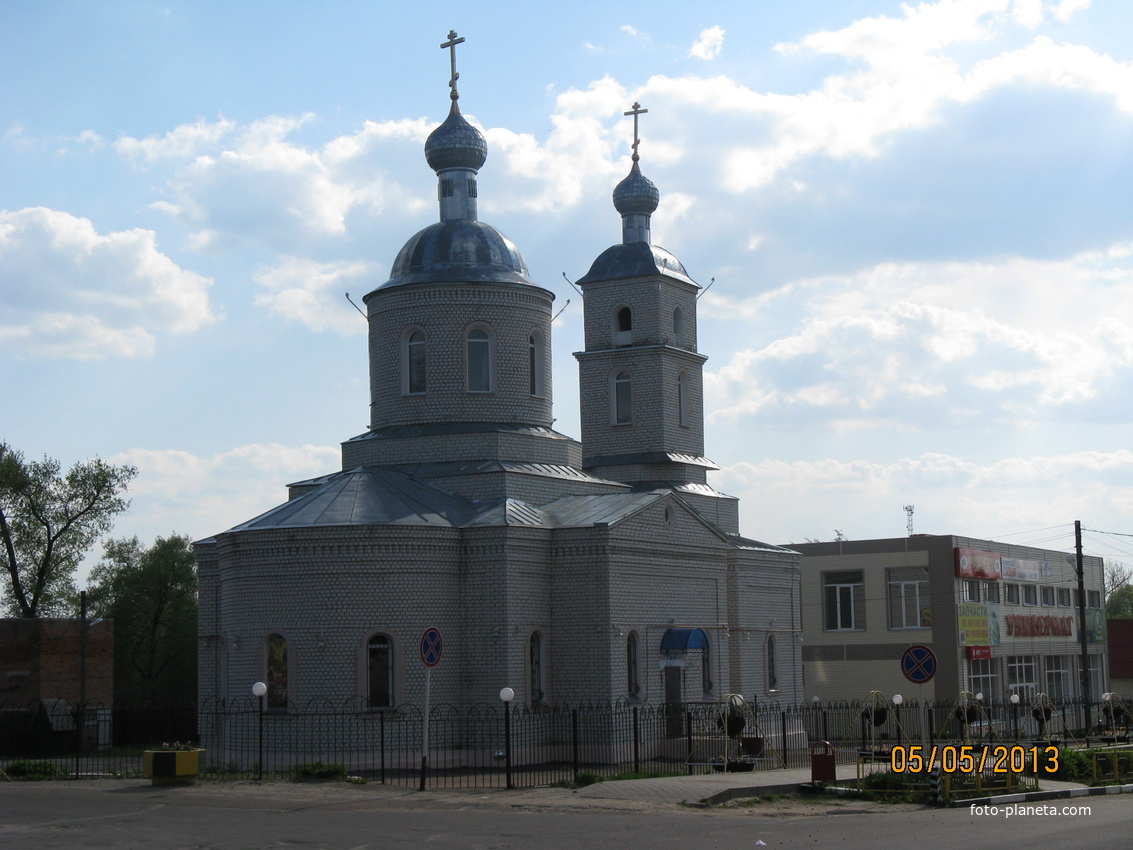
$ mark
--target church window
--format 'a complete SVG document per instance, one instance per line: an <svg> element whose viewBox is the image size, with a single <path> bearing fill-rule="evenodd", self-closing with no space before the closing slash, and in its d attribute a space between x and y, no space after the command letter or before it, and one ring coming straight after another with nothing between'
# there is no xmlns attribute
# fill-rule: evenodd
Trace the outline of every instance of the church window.
<svg viewBox="0 0 1133 850"><path fill-rule="evenodd" d="M537 631L532 633L529 642L529 661L530 697L532 705L539 705L544 702L543 653L542 637L540 633Z"/></svg>
<svg viewBox="0 0 1133 850"><path fill-rule="evenodd" d="M528 345L529 355L528 359L529 373L529 391L532 396L541 397L545 395L544 387L545 375L545 358L543 338L542 333L536 330L529 336Z"/></svg>
<svg viewBox="0 0 1133 850"><path fill-rule="evenodd" d="M441 179L440 184L440 193L442 198L451 197L454 195L454 187L452 178L446 177Z"/></svg>
<svg viewBox="0 0 1133 850"><path fill-rule="evenodd" d="M425 334L419 330L415 330L406 335L403 347L403 393L413 395L425 393L427 388L426 371L427 355L427 344Z"/></svg>
<svg viewBox="0 0 1133 850"><path fill-rule="evenodd" d="M768 635L766 644L767 680L767 689L770 691L778 690L776 647L774 635Z"/></svg>
<svg viewBox="0 0 1133 850"><path fill-rule="evenodd" d="M682 348L684 344L684 328L683 313L680 307L676 307L673 313L673 324L674 344Z"/></svg>
<svg viewBox="0 0 1133 850"><path fill-rule="evenodd" d="M278 634L272 634L268 639L266 656L267 680L267 709L272 710L286 710L288 706L288 652L286 639Z"/></svg>
<svg viewBox="0 0 1133 850"><path fill-rule="evenodd" d="M632 378L628 372L623 371L616 374L612 383L612 423L617 425L628 424L632 423Z"/></svg>
<svg viewBox="0 0 1133 850"><path fill-rule="evenodd" d="M710 647L706 645L703 649L701 658L702 664L702 691L705 696L711 696L714 688L711 665L712 660Z"/></svg>
<svg viewBox="0 0 1133 850"><path fill-rule="evenodd" d="M679 374L677 383L678 395L678 421L680 426L687 426L690 424L689 409L689 378L688 373L682 370Z"/></svg>
<svg viewBox="0 0 1133 850"><path fill-rule="evenodd" d="M371 637L367 644L367 690L368 704L370 708L390 708L394 706L393 670L393 657L391 640L386 636L379 634Z"/></svg>
<svg viewBox="0 0 1133 850"><path fill-rule="evenodd" d="M468 391L474 393L487 393L492 391L492 338L486 329L477 327L470 330L467 336L466 344L467 386Z"/></svg>
<svg viewBox="0 0 1133 850"><path fill-rule="evenodd" d="M467 188L468 193L468 197L473 198L477 198L477 183L475 179L469 177Z"/></svg>
<svg viewBox="0 0 1133 850"><path fill-rule="evenodd" d="M632 700L641 698L640 673L638 642L638 636L636 632L630 632L627 638L626 647L627 693Z"/></svg>
<svg viewBox="0 0 1133 850"><path fill-rule="evenodd" d="M615 313L614 332L614 346L629 346L632 342L632 314L629 307L623 306Z"/></svg>

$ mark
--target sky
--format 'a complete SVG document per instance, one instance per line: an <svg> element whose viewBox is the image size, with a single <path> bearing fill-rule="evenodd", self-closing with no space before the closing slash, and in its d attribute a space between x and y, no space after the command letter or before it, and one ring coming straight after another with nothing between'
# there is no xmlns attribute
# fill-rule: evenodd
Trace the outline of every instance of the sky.
<svg viewBox="0 0 1133 850"><path fill-rule="evenodd" d="M675 254L701 286L698 339L705 363L706 454L721 467L709 481L741 500L741 532L771 543L905 536L911 504L914 532L960 535L1071 550L1074 519L1086 527L1085 552L1133 564L1133 411L1133 5L1123 0L847 0L539 3L219 2L0 0L0 437L30 458L57 457L65 466L95 456L139 468L114 536L214 535L285 501L287 483L339 469L339 444L368 428L366 323L350 304L384 282L401 244L437 218L436 184L421 147L448 110L449 29L468 39L456 49L462 110L486 135L489 157L479 176L479 216L516 242L536 283L556 293L552 367L557 431L579 437L577 350L582 349L582 300L570 286L621 233L610 192L629 169L633 122L622 114L640 101L641 167L661 192L652 239Z"/></svg>

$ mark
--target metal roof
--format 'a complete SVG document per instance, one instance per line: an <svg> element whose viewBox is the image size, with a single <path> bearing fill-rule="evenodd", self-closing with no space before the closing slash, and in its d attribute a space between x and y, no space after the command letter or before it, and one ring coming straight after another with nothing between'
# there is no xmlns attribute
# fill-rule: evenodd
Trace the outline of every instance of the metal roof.
<svg viewBox="0 0 1133 850"><path fill-rule="evenodd" d="M697 286L678 259L666 249L641 241L613 245L597 257L587 274L576 282L580 284L637 277L649 277L662 274Z"/></svg>

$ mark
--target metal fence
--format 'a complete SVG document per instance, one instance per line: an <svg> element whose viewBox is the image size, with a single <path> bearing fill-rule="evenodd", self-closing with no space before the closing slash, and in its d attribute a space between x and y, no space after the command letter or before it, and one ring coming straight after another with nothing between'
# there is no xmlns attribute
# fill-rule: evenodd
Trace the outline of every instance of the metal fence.
<svg viewBox="0 0 1133 850"><path fill-rule="evenodd" d="M721 702L675 706L608 703L533 708L499 703L462 709L441 704L430 710L427 745L423 713L413 704L376 712L358 704L312 703L282 711L263 711L251 699L179 709L88 706L82 711L60 699L23 705L0 704L0 768L22 758L51 762L58 776L140 776L142 751L173 742L193 742L202 747L201 774L229 778L291 778L327 770L371 781L414 787L525 787L577 780L583 773L605 778L622 773L680 773L810 767L811 744L830 742L841 764L921 740L921 711L916 702L813 702L801 705ZM1024 705L980 703L926 702L924 736L934 741L1043 739L1086 742L1084 732L1092 733L1094 742L1128 739L1129 715L1071 702ZM1082 716L1091 716L1090 729L1081 729Z"/></svg>

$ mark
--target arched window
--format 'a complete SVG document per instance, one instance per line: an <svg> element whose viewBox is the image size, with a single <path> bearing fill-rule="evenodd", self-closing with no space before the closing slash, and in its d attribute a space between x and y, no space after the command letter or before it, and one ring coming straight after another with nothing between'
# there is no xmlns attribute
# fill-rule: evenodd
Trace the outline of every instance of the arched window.
<svg viewBox="0 0 1133 850"><path fill-rule="evenodd" d="M632 344L632 314L629 307L623 306L615 313L614 330L614 346L626 346Z"/></svg>
<svg viewBox="0 0 1133 850"><path fill-rule="evenodd" d="M486 329L476 327L470 330L467 336L466 344L467 386L468 392L479 393L487 393L492 391L492 338Z"/></svg>
<svg viewBox="0 0 1133 850"><path fill-rule="evenodd" d="M288 706L288 657L287 642L285 638L278 634L273 634L268 638L266 655L267 689L267 709L272 710L286 710Z"/></svg>
<svg viewBox="0 0 1133 850"><path fill-rule="evenodd" d="M533 705L541 704L544 700L543 653L541 634L537 631L532 633L529 642L529 661L530 697Z"/></svg>
<svg viewBox="0 0 1133 850"><path fill-rule="evenodd" d="M713 691L714 685L711 666L711 652L709 647L705 646L702 651L702 688L704 696L710 696Z"/></svg>
<svg viewBox="0 0 1133 850"><path fill-rule="evenodd" d="M545 361L543 335L537 329L529 337L528 343L529 391L532 396L541 397L545 395L544 385L545 377Z"/></svg>
<svg viewBox="0 0 1133 850"><path fill-rule="evenodd" d="M641 693L638 644L638 636L636 632L630 632L627 638L626 647L627 693L631 699L640 698Z"/></svg>
<svg viewBox="0 0 1133 850"><path fill-rule="evenodd" d="M427 347L425 334L420 330L414 330L404 338L403 351L403 394L425 394L427 387L426 375Z"/></svg>
<svg viewBox="0 0 1133 850"><path fill-rule="evenodd" d="M394 707L393 668L393 648L390 640L386 635L378 634L371 637L367 644L367 690L368 704L370 708L390 708Z"/></svg>
<svg viewBox="0 0 1133 850"><path fill-rule="evenodd" d="M632 420L632 378L628 372L623 371L616 374L612 383L611 414L612 424L630 424Z"/></svg>
<svg viewBox="0 0 1133 850"><path fill-rule="evenodd" d="M678 421L681 426L689 426L689 375L682 369L678 376Z"/></svg>
<svg viewBox="0 0 1133 850"><path fill-rule="evenodd" d="M680 347L684 347L684 321L682 309L676 306L673 313L673 323L674 345Z"/></svg>
<svg viewBox="0 0 1133 850"><path fill-rule="evenodd" d="M766 645L767 673L767 687L770 692L778 689L776 648L774 635L768 635Z"/></svg>

